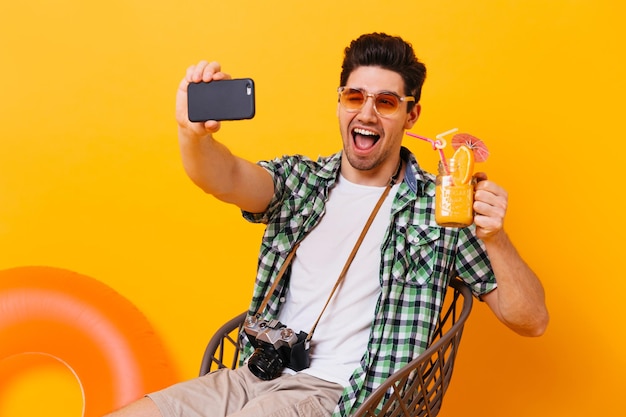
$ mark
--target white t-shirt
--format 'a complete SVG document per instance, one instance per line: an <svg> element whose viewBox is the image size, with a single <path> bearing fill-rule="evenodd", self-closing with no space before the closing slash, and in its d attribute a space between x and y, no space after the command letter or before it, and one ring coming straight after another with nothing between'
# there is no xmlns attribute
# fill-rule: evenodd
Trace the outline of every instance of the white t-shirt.
<svg viewBox="0 0 626 417"><path fill-rule="evenodd" d="M320 222L306 237L299 246L293 261L289 288L279 316L280 322L296 331L309 332L328 298L368 218L385 188L359 185L350 182L341 176L337 184L331 191L324 216ZM363 241L350 267L343 283L337 290L319 323L312 338L310 351L311 361L310 367L302 371L325 380L347 386L350 377L358 365L367 348L371 325L380 292L379 274L381 245L388 226L393 197L397 192L399 184L395 184L381 207ZM289 369L285 370L289 373L294 373Z"/></svg>

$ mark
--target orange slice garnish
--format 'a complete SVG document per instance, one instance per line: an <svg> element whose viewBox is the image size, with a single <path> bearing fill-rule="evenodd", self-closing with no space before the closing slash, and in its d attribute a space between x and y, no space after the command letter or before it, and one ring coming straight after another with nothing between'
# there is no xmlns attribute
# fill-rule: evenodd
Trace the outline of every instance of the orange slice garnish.
<svg viewBox="0 0 626 417"><path fill-rule="evenodd" d="M473 175L474 165L474 157L473 152L469 147L462 145L454 153L450 161L450 166L453 167L451 173L455 184L467 184L470 182Z"/></svg>

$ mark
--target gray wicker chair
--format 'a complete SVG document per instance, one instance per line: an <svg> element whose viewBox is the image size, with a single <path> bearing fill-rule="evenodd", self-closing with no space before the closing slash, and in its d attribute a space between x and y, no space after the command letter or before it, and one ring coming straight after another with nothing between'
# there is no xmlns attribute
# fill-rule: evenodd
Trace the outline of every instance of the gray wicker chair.
<svg viewBox="0 0 626 417"><path fill-rule="evenodd" d="M454 365L465 323L471 311L473 301L471 291L460 280L456 279L451 282L432 343L425 351L391 376L369 396L366 400L352 415L357 417L368 416L415 417L435 417L440 411L444 396L450 383ZM235 317L221 327L210 340L205 350L199 374L203 375L216 369L227 367L233 369L238 366L239 352L238 334L246 316L245 312Z"/></svg>

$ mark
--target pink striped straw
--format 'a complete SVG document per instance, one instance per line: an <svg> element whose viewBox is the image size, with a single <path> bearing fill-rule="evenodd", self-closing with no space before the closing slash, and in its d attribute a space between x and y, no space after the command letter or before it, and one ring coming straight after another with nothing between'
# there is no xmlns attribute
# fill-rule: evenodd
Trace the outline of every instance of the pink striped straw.
<svg viewBox="0 0 626 417"><path fill-rule="evenodd" d="M443 150L446 145L446 141L439 138L435 140L409 132L404 132L409 136L431 143L433 150L438 150L440 158L446 174L449 174L449 169L447 161ZM446 132L437 136L443 136L449 132Z"/></svg>

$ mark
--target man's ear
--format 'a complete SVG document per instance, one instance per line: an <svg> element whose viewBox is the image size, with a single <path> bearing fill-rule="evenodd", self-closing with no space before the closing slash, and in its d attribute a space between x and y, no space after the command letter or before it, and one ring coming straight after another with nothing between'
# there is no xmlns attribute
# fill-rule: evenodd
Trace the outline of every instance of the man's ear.
<svg viewBox="0 0 626 417"><path fill-rule="evenodd" d="M417 103L416 103L411 110L407 115L407 117L404 128L408 130L412 128L419 118L421 111L421 104Z"/></svg>

